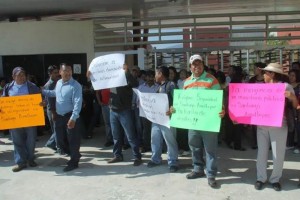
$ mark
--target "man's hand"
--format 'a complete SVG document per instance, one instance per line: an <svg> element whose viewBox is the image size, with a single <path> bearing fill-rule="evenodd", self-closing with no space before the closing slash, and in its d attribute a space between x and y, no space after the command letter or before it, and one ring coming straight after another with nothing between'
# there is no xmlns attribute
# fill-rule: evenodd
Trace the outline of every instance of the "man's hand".
<svg viewBox="0 0 300 200"><path fill-rule="evenodd" d="M51 117L53 121L56 121L57 115L58 114L54 111L52 111Z"/></svg>
<svg viewBox="0 0 300 200"><path fill-rule="evenodd" d="M90 78L91 74L91 72L89 71L86 72L86 77L89 78Z"/></svg>
<svg viewBox="0 0 300 200"><path fill-rule="evenodd" d="M171 116L172 114L176 112L174 107L172 105L166 113L167 116Z"/></svg>
<svg viewBox="0 0 300 200"><path fill-rule="evenodd" d="M219 115L222 119L225 115L225 110L224 106L222 106L222 110L219 114Z"/></svg>
<svg viewBox="0 0 300 200"><path fill-rule="evenodd" d="M76 121L70 119L67 124L68 129L71 129L75 127L75 125Z"/></svg>
<svg viewBox="0 0 300 200"><path fill-rule="evenodd" d="M128 71L128 66L129 65L125 64L124 63L123 68L126 74Z"/></svg>

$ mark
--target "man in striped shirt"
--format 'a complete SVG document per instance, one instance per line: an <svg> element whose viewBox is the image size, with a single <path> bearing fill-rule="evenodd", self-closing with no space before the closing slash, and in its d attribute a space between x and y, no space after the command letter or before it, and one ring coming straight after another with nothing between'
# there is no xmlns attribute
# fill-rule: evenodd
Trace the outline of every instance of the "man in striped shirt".
<svg viewBox="0 0 300 200"><path fill-rule="evenodd" d="M216 165L217 157L218 134L213 132L194 130L189 130L189 145L192 152L193 170L191 173L187 174L187 179L193 179L203 177L205 176L204 169L206 163L206 175L208 179L208 184L213 188L218 187L215 178L217 171L217 163ZM190 62L192 75L185 80L183 89L206 89L217 90L221 89L219 84L216 78L212 75L204 71L204 66L202 57L199 55L194 55L190 57ZM224 116L225 112L223 109L219 114L220 118ZM204 161L203 156L204 149L206 153L206 162Z"/></svg>

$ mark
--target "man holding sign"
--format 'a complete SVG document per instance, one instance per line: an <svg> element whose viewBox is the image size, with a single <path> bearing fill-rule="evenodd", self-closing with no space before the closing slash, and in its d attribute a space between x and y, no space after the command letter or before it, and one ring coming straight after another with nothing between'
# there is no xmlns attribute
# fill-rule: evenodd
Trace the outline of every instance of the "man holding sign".
<svg viewBox="0 0 300 200"><path fill-rule="evenodd" d="M31 167L36 167L37 165L35 161L35 154L34 156L36 138L37 134L37 130L35 126L31 127L9 129L11 134L14 147L14 157L16 165L12 170L14 172L18 172L22 170L27 167L27 163ZM9 83L4 87L2 96L6 97L11 96L18 96L32 94L38 94L40 90L36 85L26 80L26 74L25 70L21 67L15 67L12 72L13 82Z"/></svg>
<svg viewBox="0 0 300 200"><path fill-rule="evenodd" d="M193 179L203 177L205 176L204 170L206 164L206 175L208 179L208 184L214 189L217 185L215 178L217 174L217 154L218 138L218 134L214 132L194 130L190 129L188 133L189 139L189 145L192 152L192 159L194 168L192 172L185 177L188 179ZM216 78L210 74L204 71L204 66L202 57L199 55L194 55L190 57L189 63L190 61L192 75L185 80L183 89L200 89L219 90L220 86ZM225 112L223 109L219 114L220 117L224 117ZM203 149L206 153L206 162L204 161L203 156ZM170 112L175 112L175 110L171 108Z"/></svg>

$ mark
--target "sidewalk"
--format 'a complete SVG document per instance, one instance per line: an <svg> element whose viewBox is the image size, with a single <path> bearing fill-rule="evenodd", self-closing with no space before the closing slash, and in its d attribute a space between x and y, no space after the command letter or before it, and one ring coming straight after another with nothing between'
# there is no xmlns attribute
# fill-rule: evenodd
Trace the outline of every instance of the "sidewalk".
<svg viewBox="0 0 300 200"><path fill-rule="evenodd" d="M37 144L36 152L38 167L34 168L28 168L15 174L11 171L13 164L13 146L10 144L0 144L0 200L117 200L157 200L161 199L184 200L208 200L212 199L221 200L228 200L253 199L257 200L266 199L281 199L288 200L299 199L300 195L300 188L297 187L300 175L300 155L293 154L292 151L287 151L282 180L282 192L275 192L269 185L261 191L254 190L254 184L256 180L256 150L253 150L246 145L248 151L242 152L229 149L222 144L219 149L219 161L218 159L219 172L217 178L219 189L213 189L208 186L206 178L202 178L193 180L188 180L184 177L192 170L190 157L180 157L180 170L176 173L169 173L166 162L166 154L163 154L164 161L163 165L149 169L146 165L152 154L148 152L143 155L144 164L137 167L132 166L132 158L131 149L124 151L124 162L112 164L107 164L106 161L112 157L112 147L104 148L104 132L103 127L94 130L95 134L95 138L88 140L82 140L82 145L81 150L82 156L79 168L73 171L65 173L62 170L65 165L68 158L54 154L52 150L44 147L43 146L50 135L39 137ZM8 138L0 138L4 142L9 142ZM273 167L271 162L269 168Z"/></svg>

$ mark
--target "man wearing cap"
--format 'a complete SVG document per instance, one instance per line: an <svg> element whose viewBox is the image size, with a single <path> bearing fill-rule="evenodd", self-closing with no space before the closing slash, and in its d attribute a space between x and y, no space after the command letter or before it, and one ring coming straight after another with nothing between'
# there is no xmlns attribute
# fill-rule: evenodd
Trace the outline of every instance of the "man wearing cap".
<svg viewBox="0 0 300 200"><path fill-rule="evenodd" d="M27 167L27 163L31 167L36 167L37 165L35 161L35 154L34 156L37 131L36 127L26 127L22 128L10 129L12 139L14 146L14 158L16 165L12 169L13 172L18 172L22 170ZM3 90L3 97L14 96L18 96L32 94L37 94L41 91L36 85L30 82L26 78L26 74L25 70L21 67L14 68L12 73L13 81L5 86Z"/></svg>
<svg viewBox="0 0 300 200"><path fill-rule="evenodd" d="M56 97L56 112L57 114L55 122L55 130L57 137L57 144L60 148L61 154L68 153L70 154L70 161L67 162L67 166L62 170L66 172L73 170L77 168L81 155L79 151L80 147L80 140L81 136L79 131L80 125L77 121L82 105L82 87L77 81L72 78L72 70L71 65L64 63L60 64L60 68L59 72L62 78L58 80L54 90L42 90L43 95L50 97Z"/></svg>
<svg viewBox="0 0 300 200"><path fill-rule="evenodd" d="M217 154L218 138L218 134L213 132L194 130L190 129L188 132L189 141L189 145L192 152L193 171L186 176L187 179L193 179L203 177L205 176L204 170L206 167L206 175L208 179L208 184L213 188L217 187L217 184L215 178L217 174ZM221 90L220 86L216 78L204 70L204 66L202 57L198 54L191 56L189 62L190 62L192 75L185 80L183 89L200 89ZM223 109L219 114L220 117L224 117L225 112ZM206 162L204 161L203 156L203 150L205 150L206 156ZM176 110L171 109L171 113Z"/></svg>

